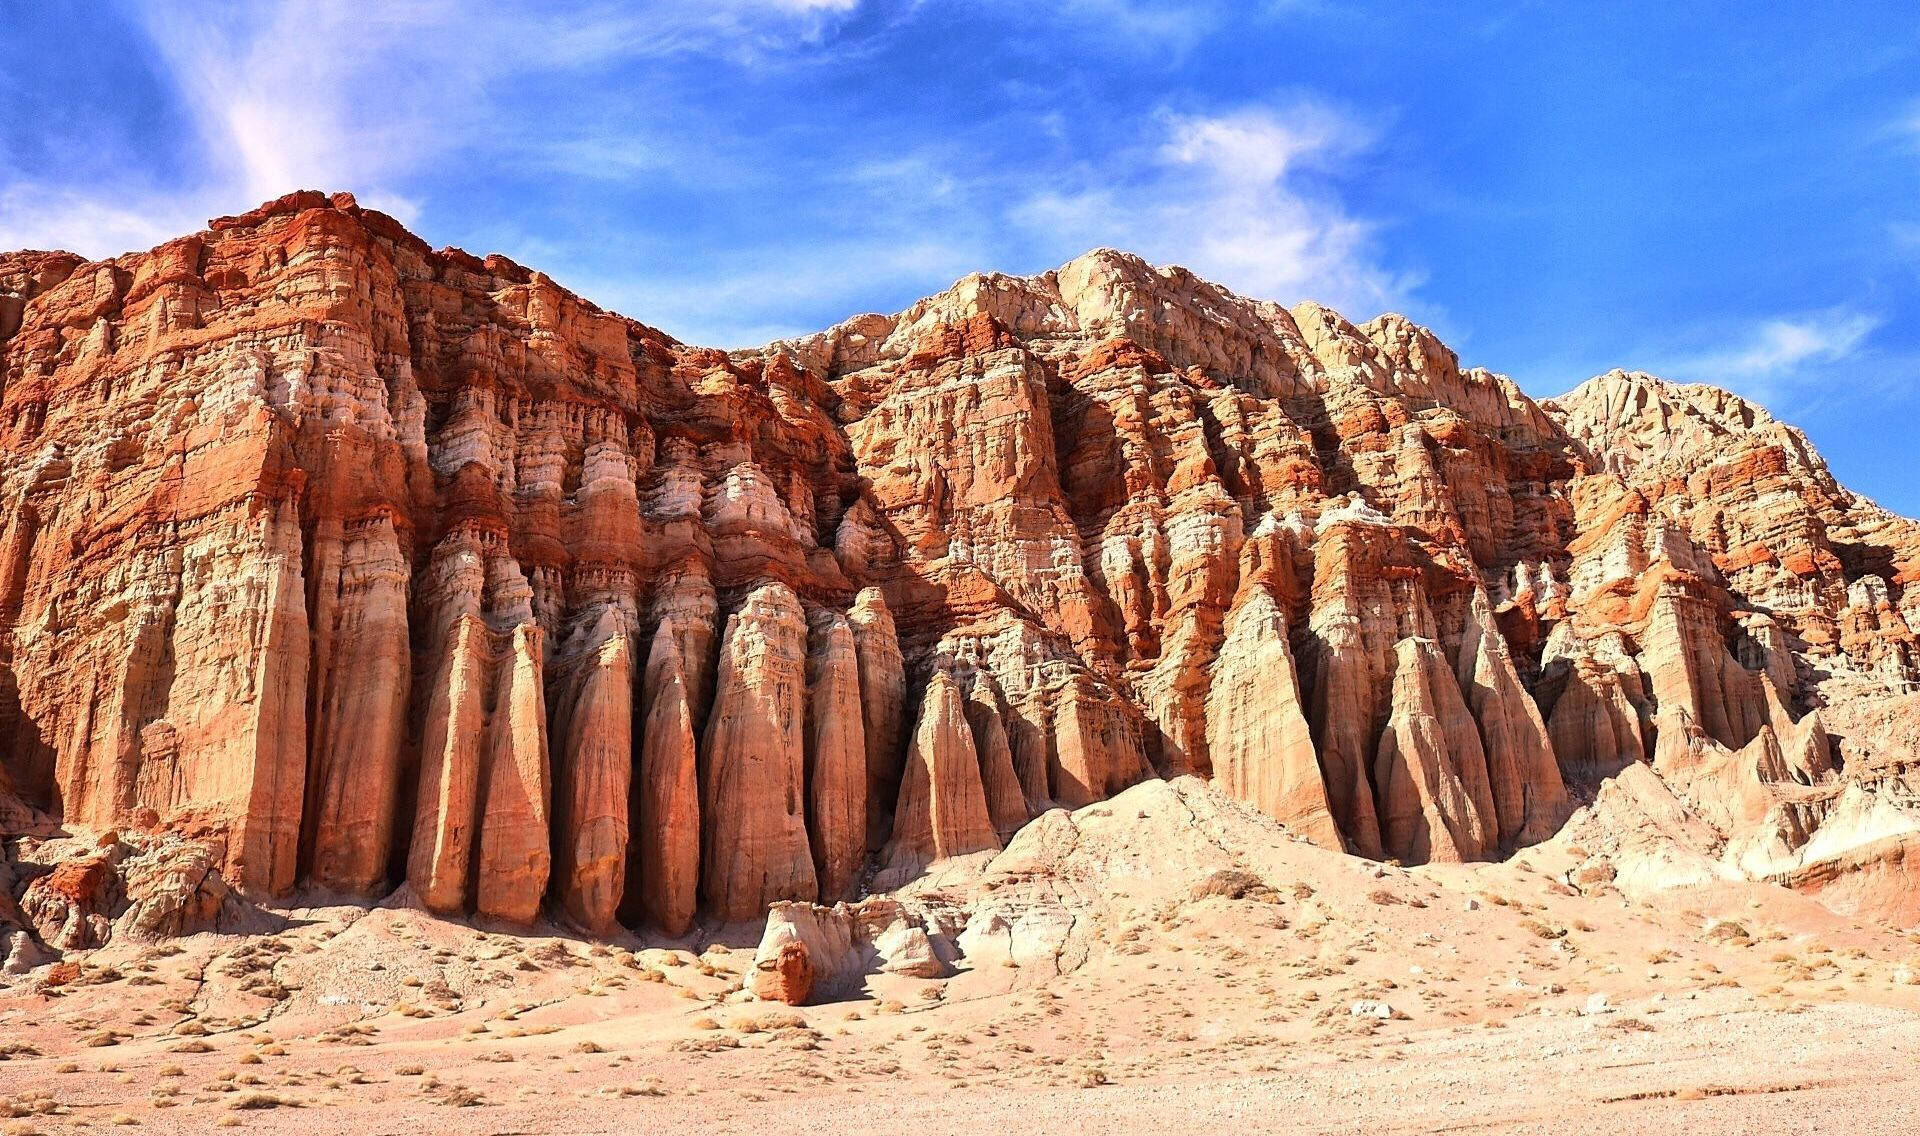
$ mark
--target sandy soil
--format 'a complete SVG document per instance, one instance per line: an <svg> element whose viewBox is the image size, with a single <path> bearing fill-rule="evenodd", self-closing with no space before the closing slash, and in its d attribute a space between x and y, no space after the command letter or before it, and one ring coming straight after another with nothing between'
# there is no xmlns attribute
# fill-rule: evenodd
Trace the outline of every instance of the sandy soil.
<svg viewBox="0 0 1920 1136"><path fill-rule="evenodd" d="M1113 915L1083 967L1047 977L1017 967L928 981L879 974L859 999L797 1010L739 1000L757 928L708 944L591 943L556 932L521 937L430 918L408 907L300 907L277 934L113 945L87 959L72 982L0 990L0 1114L8 1134L131 1125L157 1132L383 1133L1000 1131L1563 1132L1909 1132L1920 1075L1920 949L1908 937L1841 918L1790 892L1753 885L1680 893L1654 906L1577 892L1549 853L1519 864L1403 870L1305 850L1319 858L1265 895L1240 899L1163 890ZM1386 1003L1390 1017L1354 1014L1360 1002Z"/></svg>

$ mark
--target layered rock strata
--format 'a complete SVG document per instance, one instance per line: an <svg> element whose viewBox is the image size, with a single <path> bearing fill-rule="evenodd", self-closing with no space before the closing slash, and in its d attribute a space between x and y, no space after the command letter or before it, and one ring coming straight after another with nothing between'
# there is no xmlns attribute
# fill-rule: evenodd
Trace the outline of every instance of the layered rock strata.
<svg viewBox="0 0 1920 1136"><path fill-rule="evenodd" d="M1312 303L1287 309L1104 249L1037 277L974 276L909 308L746 352L703 350L601 309L508 259L433 248L349 196L297 193L150 251L94 263L62 252L0 255L0 785L22 810L74 828L133 830L196 844L244 894L276 897L304 885L372 898L403 884L431 911L524 924L546 912L591 933L758 918L770 903L841 900L949 857L1001 848L1034 816L1102 801L1143 780L1195 772L1315 844L1400 860L1493 858L1550 836L1601 780L1647 763L1735 829L1784 835L1744 847L1747 869L1803 865L1799 847L1852 847L1827 820L1891 801L1906 767L1870 729L1835 743L1824 718L1920 689L1920 528L1846 492L1799 433L1727 393L1616 372L1548 403L1458 359L1428 331L1392 314L1358 325Z"/></svg>

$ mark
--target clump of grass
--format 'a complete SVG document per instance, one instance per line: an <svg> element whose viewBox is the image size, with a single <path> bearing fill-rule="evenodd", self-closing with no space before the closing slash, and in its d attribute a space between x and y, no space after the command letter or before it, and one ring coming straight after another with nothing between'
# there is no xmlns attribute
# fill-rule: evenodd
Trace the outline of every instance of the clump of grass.
<svg viewBox="0 0 1920 1136"><path fill-rule="evenodd" d="M1710 939L1746 944L1752 940L1752 935L1745 926L1738 922L1729 920L1715 923L1706 932L1706 936Z"/></svg>
<svg viewBox="0 0 1920 1136"><path fill-rule="evenodd" d="M231 1110L240 1111L265 1110L286 1107L298 1107L298 1102L271 1092L257 1091L240 1094L229 1102L227 1107Z"/></svg>
<svg viewBox="0 0 1920 1136"><path fill-rule="evenodd" d="M740 1032L772 1032L784 1029L805 1028L807 1024L805 1017L797 1012L788 1011L768 1011L756 1014L746 1014L732 1020L731 1027Z"/></svg>

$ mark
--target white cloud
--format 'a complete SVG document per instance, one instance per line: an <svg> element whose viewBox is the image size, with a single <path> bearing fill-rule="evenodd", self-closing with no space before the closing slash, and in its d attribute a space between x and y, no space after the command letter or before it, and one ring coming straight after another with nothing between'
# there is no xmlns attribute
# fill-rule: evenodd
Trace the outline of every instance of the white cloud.
<svg viewBox="0 0 1920 1136"><path fill-rule="evenodd" d="M591 161L607 153L568 154L559 125L568 119L565 106L543 116L499 104L498 89L518 77L585 71L621 60L704 53L752 63L815 45L858 9L861 0L659 0L639 6L600 5L560 14L525 0L478 5L460 0L237 0L191 5L151 0L135 6L135 17L189 112L204 159L202 174L188 184L160 185L138 170L115 182L77 185L26 176L0 185L0 247L63 247L102 258L196 229L209 216L246 209L297 188L353 189L364 201L409 220L418 207L399 190L408 177L471 145L508 146L529 140L556 147L558 161ZM649 162L644 142L630 138L600 141L618 152L629 171Z"/></svg>
<svg viewBox="0 0 1920 1136"><path fill-rule="evenodd" d="M864 310L867 299L877 294L931 290L983 265L986 251L970 240L914 235L891 223L876 233L765 248L736 255L701 272L661 276L597 276L589 272L569 273L561 256L542 260L558 281L607 307L626 313L693 343L730 349L756 346L821 330L821 325L797 314L824 308L844 319Z"/></svg>
<svg viewBox="0 0 1920 1136"><path fill-rule="evenodd" d="M1896 124L1896 129L1915 141L1920 143L1920 103L1912 104L1905 114Z"/></svg>
<svg viewBox="0 0 1920 1136"><path fill-rule="evenodd" d="M1721 347L1676 359L1664 372L1684 381L1704 382L1724 387L1767 405L1776 412L1794 408L1812 396L1827 397L1836 393L1831 368L1857 359L1881 321L1875 316L1843 308L1765 319ZM1857 391L1877 384L1864 375L1848 385Z"/></svg>
<svg viewBox="0 0 1920 1136"><path fill-rule="evenodd" d="M1371 142L1370 129L1320 103L1298 102L1282 110L1251 108L1215 116L1161 115L1156 122L1158 141L1148 152L1116 155L1113 167L1086 170L1079 188L1041 190L1027 199L1014 214L1027 227L1083 247L1112 244L1160 262L1173 261L1246 294L1287 303L1313 298L1361 319L1405 302L1419 280L1382 264L1375 223L1350 213L1332 183Z"/></svg>
<svg viewBox="0 0 1920 1136"><path fill-rule="evenodd" d="M1850 357L1880 321L1864 314L1832 311L1809 317L1768 320L1758 326L1741 344L1693 359L1689 368L1696 373L1730 381L1772 379L1792 372L1805 364L1835 362Z"/></svg>
<svg viewBox="0 0 1920 1136"><path fill-rule="evenodd" d="M151 247L158 242L200 229L211 214L208 200L169 192L140 191L128 195L17 183L0 188L0 250L29 249L76 251L100 259L130 249Z"/></svg>
<svg viewBox="0 0 1920 1136"><path fill-rule="evenodd" d="M1065 153L1083 133L1103 139L1092 163L1020 162L980 153L970 141L871 136L857 152L818 152L704 127L668 62L729 67L808 66L869 47L832 39L862 8L862 0L660 0L639 9L608 4L558 16L528 0L477 7L459 0L395 0L375 7L343 0L175 5L153 2L140 20L199 137L203 172L186 184L158 184L140 170L92 185L0 180L0 247L67 247L97 257L149 246L296 188L353 189L364 203L419 224L418 189L449 172L499 164L576 189L582 179L631 183L664 174L710 185L716 210L780 196L779 224L748 225L714 242L624 231L615 245L592 234L515 232L512 218L463 218L463 238L548 270L594 299L698 342L740 345L795 333L863 307L901 306L971 270L1041 270L1101 244L1188 266L1239 291L1287 302L1315 298L1361 318L1404 301L1416 282L1383 266L1375 223L1346 209L1337 188L1372 138L1352 117L1311 101L1211 115L1159 113L1139 121L1136 142L1115 152L1104 130L1074 131L1058 108L1047 108L1037 126ZM1172 43L1205 30L1210 15L1155 0L1076 0L1078 19ZM564 92L590 91L612 64L662 59L643 102L585 99L571 106ZM551 102L522 101L531 88Z"/></svg>
<svg viewBox="0 0 1920 1136"><path fill-rule="evenodd" d="M1065 14L1102 33L1111 40L1140 48L1170 50L1177 54L1187 52L1220 24L1220 14L1214 3L1194 0L1062 0L1060 8Z"/></svg>

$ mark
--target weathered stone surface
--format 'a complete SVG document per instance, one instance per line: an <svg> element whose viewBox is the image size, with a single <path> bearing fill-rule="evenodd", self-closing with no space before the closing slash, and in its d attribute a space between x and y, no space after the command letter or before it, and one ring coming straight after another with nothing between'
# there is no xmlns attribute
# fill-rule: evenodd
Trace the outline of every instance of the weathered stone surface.
<svg viewBox="0 0 1920 1136"><path fill-rule="evenodd" d="M619 618L610 610L596 623L590 635L601 640L597 649L586 647L571 684L577 688L554 732L564 745L554 752L554 891L561 912L575 925L594 934L611 931L625 889L630 825L628 812L634 757L634 672L630 640Z"/></svg>
<svg viewBox="0 0 1920 1136"><path fill-rule="evenodd" d="M701 808L696 745L689 690L683 671L681 640L671 620L663 620L655 633L645 672L641 709L644 725L632 788L634 831L627 877L630 902L622 911L631 923L647 922L676 937L690 929L696 913L701 850Z"/></svg>
<svg viewBox="0 0 1920 1136"><path fill-rule="evenodd" d="M1554 835L1571 809L1549 733L1536 703L1522 683L1505 640L1497 626L1485 591L1475 590L1456 662L1458 683L1479 726L1487 767L1499 841L1506 847L1536 843Z"/></svg>
<svg viewBox="0 0 1920 1136"><path fill-rule="evenodd" d="M91 949L106 945L111 935L111 920L123 898L122 883L109 854L97 854L90 857L59 862L50 873L33 881L21 896L20 909L43 942L59 950Z"/></svg>
<svg viewBox="0 0 1920 1136"><path fill-rule="evenodd" d="M807 674L808 690L806 734L807 828L821 897L830 901L852 897L865 861L867 822L867 753L855 636L845 615L823 610L811 619Z"/></svg>
<svg viewBox="0 0 1920 1136"><path fill-rule="evenodd" d="M455 623L440 674L434 679L422 752L421 778L408 878L419 900L431 911L449 916L464 913L471 899L469 887L478 822L488 661L484 642L489 634L477 616L465 616Z"/></svg>
<svg viewBox="0 0 1920 1136"><path fill-rule="evenodd" d="M925 974L928 968L943 969L932 953L920 914L887 897L872 897L856 902L829 906L796 902L776 902L768 909L765 929L746 979L746 990L756 999L802 1006L857 994L870 974L879 970ZM926 949L922 958L910 959L900 944L915 934Z"/></svg>
<svg viewBox="0 0 1920 1136"><path fill-rule="evenodd" d="M1601 799L1651 809L1670 774L1737 872L1769 870L1865 902L1829 872L1878 872L1862 841L1892 839L1908 806L1903 702L1920 684L1920 529L1841 488L1802 434L1730 393L1616 371L1546 403L1459 361L1432 333L1392 314L1357 325L1314 303L1284 309L1106 249L1034 277L973 276L909 308L746 352L696 348L598 308L508 259L437 250L345 195L299 192L155 249L94 264L64 253L0 254L0 792L9 827L140 828L196 846L238 893L287 895L302 883L373 898L404 878L430 911L530 922L543 899L581 928L757 918L768 901L848 895L890 840L909 861L1008 842L1030 816L1094 804L1158 774L1200 773L1318 842L1366 855L1483 857L1540 841L1609 777L1636 782ZM86 922L47 899L54 934L86 937ZM917 701L906 676L940 674Z"/></svg>
<svg viewBox="0 0 1920 1136"><path fill-rule="evenodd" d="M715 699L702 748L702 897L707 911L723 922L758 918L771 901L815 899L818 887L805 825L803 718L805 710L806 621L796 596L786 585L768 584L755 589L729 619L721 645Z"/></svg>
<svg viewBox="0 0 1920 1136"><path fill-rule="evenodd" d="M952 675L936 669L929 679L908 748L906 768L895 813L893 836L886 853L889 874L904 875L936 860L1001 847L990 813L973 736L965 714L965 700Z"/></svg>
<svg viewBox="0 0 1920 1136"><path fill-rule="evenodd" d="M991 673L977 672L965 706L965 714L978 758L988 809L995 830L1002 844L1030 818L1026 795L1015 766L1011 743L1005 724L1005 713Z"/></svg>
<svg viewBox="0 0 1920 1136"><path fill-rule="evenodd" d="M855 641L862 706L868 810L867 849L876 851L886 839L903 767L907 726L906 680L897 630L883 594L876 588L861 590L848 614Z"/></svg>
<svg viewBox="0 0 1920 1136"><path fill-rule="evenodd" d="M1212 688L1206 705L1208 744L1215 781L1230 795L1248 802L1318 845L1339 850L1342 846L1301 704L1284 618L1266 587L1256 584L1244 590L1228 619L1226 637L1212 671Z"/></svg>
<svg viewBox="0 0 1920 1136"><path fill-rule="evenodd" d="M524 624L516 628L498 668L493 696L495 709L484 759L475 906L479 913L519 923L530 923L538 912L551 869L549 816L550 788L539 630Z"/></svg>
<svg viewBox="0 0 1920 1136"><path fill-rule="evenodd" d="M409 572L390 513L380 512L348 529L337 564L323 570L322 581L334 581L330 620L315 619L325 635L316 634L314 692L316 711L309 759L306 852L309 876L317 883L360 895L381 895L387 882L403 769L412 660L407 613Z"/></svg>
<svg viewBox="0 0 1920 1136"><path fill-rule="evenodd" d="M1494 808L1483 749L1472 719L1435 642L1410 637L1397 644L1392 694L1393 711L1373 765L1380 794L1381 837L1386 854L1406 862L1467 861L1485 858L1495 849Z"/></svg>

